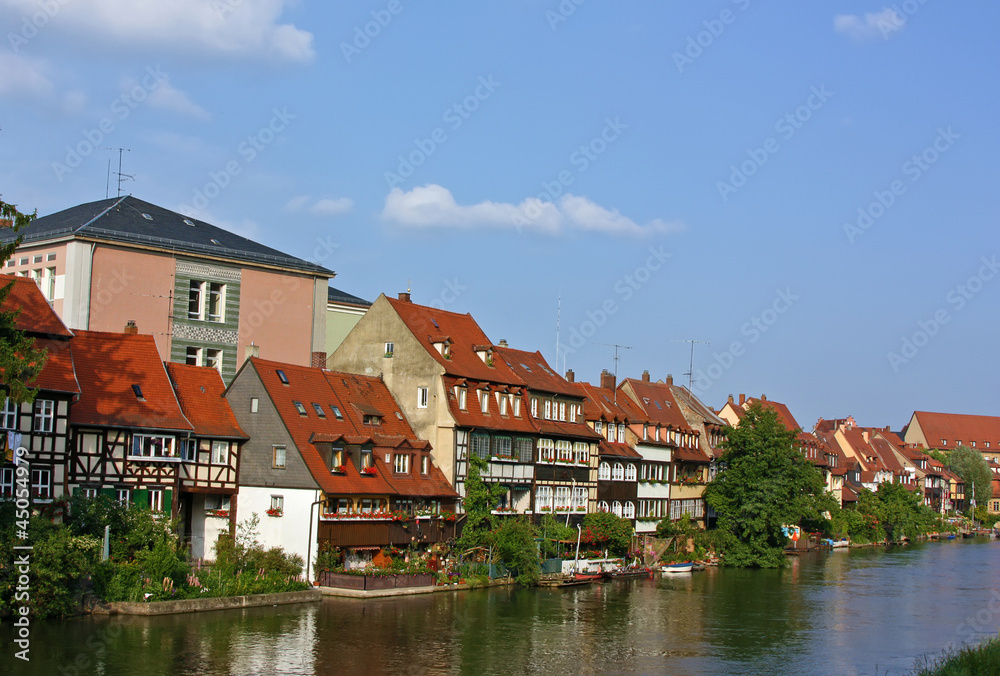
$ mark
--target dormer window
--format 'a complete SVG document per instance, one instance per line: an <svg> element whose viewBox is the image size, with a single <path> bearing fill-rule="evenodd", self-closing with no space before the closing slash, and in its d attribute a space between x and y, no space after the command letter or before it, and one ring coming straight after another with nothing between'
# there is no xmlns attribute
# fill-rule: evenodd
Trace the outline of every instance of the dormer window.
<svg viewBox="0 0 1000 676"><path fill-rule="evenodd" d="M467 388L461 387L457 389L458 405L460 410L466 410L467 404Z"/></svg>
<svg viewBox="0 0 1000 676"><path fill-rule="evenodd" d="M500 415L507 415L508 395L504 394L499 394L499 409Z"/></svg>
<svg viewBox="0 0 1000 676"><path fill-rule="evenodd" d="M594 428L595 432L599 434L603 434L603 422L599 420L595 421Z"/></svg>
<svg viewBox="0 0 1000 676"><path fill-rule="evenodd" d="M513 399L513 413L515 417L520 417L521 413L520 412L520 408L521 400L519 396L515 396Z"/></svg>
<svg viewBox="0 0 1000 676"><path fill-rule="evenodd" d="M485 414L489 412L489 392L483 389L480 393L481 412Z"/></svg>
<svg viewBox="0 0 1000 676"><path fill-rule="evenodd" d="M363 424L368 425L381 425L382 421L382 417L378 415L368 414L363 415Z"/></svg>

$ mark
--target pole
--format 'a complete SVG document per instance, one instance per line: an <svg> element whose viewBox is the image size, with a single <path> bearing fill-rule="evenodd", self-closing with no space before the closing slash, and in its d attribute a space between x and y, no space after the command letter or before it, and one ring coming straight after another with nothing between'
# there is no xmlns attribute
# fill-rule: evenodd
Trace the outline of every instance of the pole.
<svg viewBox="0 0 1000 676"><path fill-rule="evenodd" d="M574 573L578 572L578 568L579 552L582 529L581 525L578 524L578 539L576 545L576 549L574 563Z"/></svg>
<svg viewBox="0 0 1000 676"><path fill-rule="evenodd" d="M307 558L305 563L306 569L306 581L308 582L311 578L309 571L311 565L311 551L312 537L313 515L313 509L316 505L324 503L325 499L314 501L310 506L309 527L309 532L307 546ZM315 571L313 571L313 576L315 575Z"/></svg>

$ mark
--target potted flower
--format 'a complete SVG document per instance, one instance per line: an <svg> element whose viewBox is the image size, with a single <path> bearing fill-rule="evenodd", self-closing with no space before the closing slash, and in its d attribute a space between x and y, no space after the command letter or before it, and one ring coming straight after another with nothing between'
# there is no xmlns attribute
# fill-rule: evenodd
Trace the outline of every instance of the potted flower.
<svg viewBox="0 0 1000 676"><path fill-rule="evenodd" d="M361 474L369 476L373 476L376 475L376 469L374 465L370 465L372 466L365 467L361 469Z"/></svg>
<svg viewBox="0 0 1000 676"><path fill-rule="evenodd" d="M229 510L221 509L215 509L213 510L207 510L207 514L210 516L219 517L229 517L230 513Z"/></svg>
<svg viewBox="0 0 1000 676"><path fill-rule="evenodd" d="M279 508L273 507L266 510L266 515L273 517L281 517L283 514L283 510Z"/></svg>
<svg viewBox="0 0 1000 676"><path fill-rule="evenodd" d="M346 472L346 466L342 463L331 468L332 473L342 474Z"/></svg>

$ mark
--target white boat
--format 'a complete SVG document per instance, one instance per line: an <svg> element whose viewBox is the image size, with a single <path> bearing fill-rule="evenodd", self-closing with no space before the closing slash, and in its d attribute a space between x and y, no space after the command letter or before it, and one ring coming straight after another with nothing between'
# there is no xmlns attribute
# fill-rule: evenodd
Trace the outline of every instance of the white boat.
<svg viewBox="0 0 1000 676"><path fill-rule="evenodd" d="M665 573L685 573L693 571L693 562L689 561L685 562L671 563L663 564L661 567L661 571Z"/></svg>

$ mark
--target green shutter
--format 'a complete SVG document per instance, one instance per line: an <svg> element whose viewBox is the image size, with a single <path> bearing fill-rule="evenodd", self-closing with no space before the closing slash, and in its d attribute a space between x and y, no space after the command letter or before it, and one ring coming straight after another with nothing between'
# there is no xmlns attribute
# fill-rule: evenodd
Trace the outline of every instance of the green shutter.
<svg viewBox="0 0 1000 676"><path fill-rule="evenodd" d="M149 509L149 493L148 489L137 489L139 490L134 490L132 495L134 504L139 507L145 509Z"/></svg>
<svg viewBox="0 0 1000 676"><path fill-rule="evenodd" d="M172 495L173 491L170 489L165 489L163 497L163 512L166 514L172 514Z"/></svg>
<svg viewBox="0 0 1000 676"><path fill-rule="evenodd" d="M116 499L116 492L114 488L103 487L99 490L99 494L112 500Z"/></svg>

